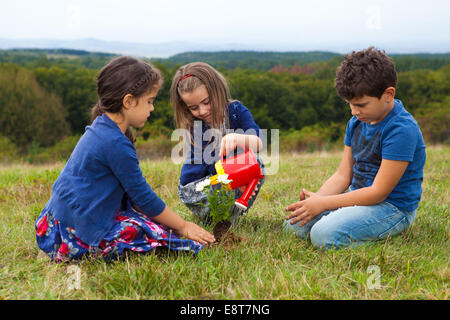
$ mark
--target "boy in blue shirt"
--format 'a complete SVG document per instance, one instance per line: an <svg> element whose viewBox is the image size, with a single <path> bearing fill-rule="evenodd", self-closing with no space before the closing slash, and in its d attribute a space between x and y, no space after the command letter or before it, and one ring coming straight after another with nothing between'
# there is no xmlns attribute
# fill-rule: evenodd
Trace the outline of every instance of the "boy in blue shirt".
<svg viewBox="0 0 450 320"><path fill-rule="evenodd" d="M367 49L346 55L336 73L335 86L339 96L349 104L353 116L348 122L345 137L343 155L338 169L321 187L316 193L303 189L300 193L300 200L286 207L288 214L284 225L286 230L293 232L299 237L306 238L309 233L313 246L320 248L338 248L394 236L406 230L415 220L418 205L422 193L423 169L426 157L424 141L419 126L410 113L405 110L401 101L394 98L397 76L393 62L385 53L371 47Z"/></svg>

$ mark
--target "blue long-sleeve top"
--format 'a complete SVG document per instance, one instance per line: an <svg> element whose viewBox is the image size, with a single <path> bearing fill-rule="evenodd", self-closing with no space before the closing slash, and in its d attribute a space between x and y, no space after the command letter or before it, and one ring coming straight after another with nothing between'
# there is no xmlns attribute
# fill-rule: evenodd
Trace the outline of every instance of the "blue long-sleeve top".
<svg viewBox="0 0 450 320"><path fill-rule="evenodd" d="M215 163L219 159L215 152L217 148L208 148L214 138L210 141L207 137L204 132L211 128L203 121L197 120L202 122L202 135L200 138L202 143L202 150L197 146L190 144L190 150L183 164L181 171L179 183L183 186L191 182L196 181L207 176L216 174ZM229 127L230 130L237 133L253 134L258 136L264 142L264 138L259 127L255 122L251 113L240 101L233 101L228 105ZM202 138L206 136L206 140L204 142Z"/></svg>
<svg viewBox="0 0 450 320"><path fill-rule="evenodd" d="M141 211L150 217L157 216L164 210L166 205L153 191L142 174L134 145L129 140L120 129L107 115L103 114L95 119L92 125L88 126L76 146L68 161L55 182L52 189L52 194L44 209L51 213L57 220L74 229L77 236L86 243L96 247L113 225L116 214L121 209L130 208L131 203L138 207Z"/></svg>

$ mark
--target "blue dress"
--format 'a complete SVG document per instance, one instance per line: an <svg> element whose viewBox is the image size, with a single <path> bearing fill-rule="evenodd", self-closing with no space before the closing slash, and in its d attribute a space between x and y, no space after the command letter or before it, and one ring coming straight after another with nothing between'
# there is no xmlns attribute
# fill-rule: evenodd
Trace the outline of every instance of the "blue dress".
<svg viewBox="0 0 450 320"><path fill-rule="evenodd" d="M199 242L187 239L182 239L176 236L173 232L154 222L145 215L131 209L120 211L116 214L113 226L98 246L92 246L85 243L76 235L76 231L72 228L60 222L56 219L47 211L42 211L35 225L37 242L40 249L44 251L54 262L63 262L73 260L79 260L85 258L102 258L106 261L117 258L125 253L127 250L137 252L148 252L157 247L166 247L171 250L177 250L190 251L195 255L204 247Z"/></svg>

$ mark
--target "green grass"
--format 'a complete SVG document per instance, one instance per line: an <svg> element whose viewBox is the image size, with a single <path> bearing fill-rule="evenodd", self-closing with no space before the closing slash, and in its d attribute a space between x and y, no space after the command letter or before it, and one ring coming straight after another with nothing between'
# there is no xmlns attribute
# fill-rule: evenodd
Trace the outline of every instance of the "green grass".
<svg viewBox="0 0 450 320"><path fill-rule="evenodd" d="M448 299L450 274L449 261L449 164L450 146L428 147L422 198L414 225L402 235L367 245L347 249L323 251L314 249L309 242L281 232L284 216L283 207L296 200L301 186L315 191L338 166L340 153L322 153L282 155L278 175L268 177L255 204L246 217L240 220L234 232L249 239L231 249L216 246L201 250L196 258L187 253L165 252L144 255L130 254L121 261L106 263L101 260L75 263L81 272L80 289L70 288L71 272L67 269L71 264L54 264L40 254L35 241L34 222L50 196L52 186L64 163L43 166L15 165L0 166L0 299L274 299ZM176 188L181 165L174 165L169 160L141 161L142 171L153 188L168 205L186 219L196 221L178 199ZM366 271L371 264L380 268L380 287L372 289L367 285L372 275Z"/></svg>

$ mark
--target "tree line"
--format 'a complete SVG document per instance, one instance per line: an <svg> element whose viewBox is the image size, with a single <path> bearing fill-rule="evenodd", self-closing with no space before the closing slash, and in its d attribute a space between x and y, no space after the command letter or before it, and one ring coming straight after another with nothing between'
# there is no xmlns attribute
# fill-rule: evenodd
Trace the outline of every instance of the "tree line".
<svg viewBox="0 0 450 320"><path fill-rule="evenodd" d="M49 52L0 51L0 140L0 146L4 147L7 140L25 152L34 146L51 147L64 138L80 135L89 123L89 109L97 101L95 77L99 69L115 55L67 51ZM285 135L303 131L303 135L312 136L314 132L321 132L325 139L331 142L341 139L342 131L351 114L348 105L335 93L333 76L343 56L323 53L322 60L316 60L319 53L312 53L308 60L303 52L304 61L283 64L283 54L275 65L262 58L265 53L253 53L260 58L260 63L250 67L224 67L231 58L224 53L218 53L216 63L209 61L212 65L220 70L228 80L233 98L239 100L249 108L260 127L268 129L277 128ZM416 118L428 143L449 143L448 132L450 97L450 54L434 56L394 56L395 64L407 71L399 71L399 79L396 96L403 101L405 106ZM145 139L162 135L169 136L175 127L172 109L169 102L170 81L179 64L158 59L149 61L162 72L165 81L155 104L155 111L139 136ZM191 54L190 61L201 61L198 56ZM286 54L286 59L292 59L292 55ZM249 52L239 54L250 57ZM253 64L259 60L254 58Z"/></svg>

